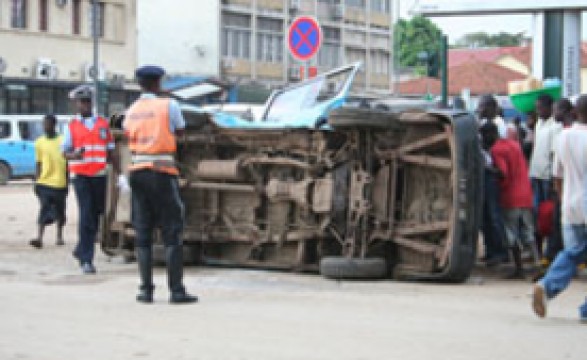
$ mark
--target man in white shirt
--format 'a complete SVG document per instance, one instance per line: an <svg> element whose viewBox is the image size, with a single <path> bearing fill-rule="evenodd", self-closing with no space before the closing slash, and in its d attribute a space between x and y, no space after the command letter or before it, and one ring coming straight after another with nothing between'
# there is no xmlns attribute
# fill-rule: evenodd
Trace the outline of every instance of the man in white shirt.
<svg viewBox="0 0 587 360"><path fill-rule="evenodd" d="M539 316L543 318L546 314L546 301L553 298L562 292L567 287L574 276L578 265L587 259L587 204L586 200L587 184L587 95L582 95L577 102L577 108L578 122L574 123L571 128L563 130L556 144L554 167L555 187L561 195L562 201L562 220L565 249L559 253L543 279L535 285L533 296L533 310ZM581 321L587 321L587 302L579 308Z"/></svg>
<svg viewBox="0 0 587 360"><path fill-rule="evenodd" d="M540 96L536 102L537 121L535 125L534 134L534 142L529 173L532 180L532 184L534 195L534 206L536 210L543 201L548 200L552 185L552 174L553 154L555 139L562 129L562 125L555 120L553 116L553 98L549 95L545 94Z"/></svg>

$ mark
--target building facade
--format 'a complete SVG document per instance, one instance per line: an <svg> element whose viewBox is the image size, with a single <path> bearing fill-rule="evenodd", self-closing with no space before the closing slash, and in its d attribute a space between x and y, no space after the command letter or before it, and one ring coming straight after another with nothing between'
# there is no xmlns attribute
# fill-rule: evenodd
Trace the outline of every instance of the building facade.
<svg viewBox="0 0 587 360"><path fill-rule="evenodd" d="M2 0L0 4L0 64L0 75L3 79L0 83L0 113L64 113L70 110L66 95L69 90L78 84L91 81L93 58L92 23L91 0ZM122 89L127 79L132 81L137 57L136 32L136 0L101 0L98 4L97 18L100 38L100 61L99 76L111 89L106 100L110 106L102 111L111 112L127 105L129 96Z"/></svg>
<svg viewBox="0 0 587 360"><path fill-rule="evenodd" d="M222 0L221 5L221 72L224 77L234 80L247 79L270 85L281 85L287 82L299 80L302 75L299 68L305 64L298 62L290 56L285 40L289 25L296 16L307 15L315 17L320 22L323 38L322 46L317 56L309 64L318 67L319 73L342 65L360 61L365 65L355 82L356 90L388 92L391 90L393 27L391 0Z"/></svg>
<svg viewBox="0 0 587 360"><path fill-rule="evenodd" d="M288 28L294 18L301 15L314 16L321 23L323 43L318 55L310 62L322 73L342 65L360 61L364 62L364 68L356 82L358 89L386 92L390 91L392 60L392 16L390 0L221 0L201 1L143 0L138 3L138 64L159 64L165 67L172 76L190 75L219 77L240 85L257 84L265 88L279 87L287 83L301 80L300 66L305 65L290 57L285 39Z"/></svg>

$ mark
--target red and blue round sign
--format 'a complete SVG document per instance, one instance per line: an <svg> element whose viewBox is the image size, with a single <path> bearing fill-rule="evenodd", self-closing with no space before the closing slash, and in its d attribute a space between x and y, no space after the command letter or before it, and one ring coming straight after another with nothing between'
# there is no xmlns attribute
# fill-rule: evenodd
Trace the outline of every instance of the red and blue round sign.
<svg viewBox="0 0 587 360"><path fill-rule="evenodd" d="M308 16L302 16L295 19L292 23L289 29L287 43L292 56L298 60L303 61L307 61L317 54L322 42L322 31L316 19Z"/></svg>

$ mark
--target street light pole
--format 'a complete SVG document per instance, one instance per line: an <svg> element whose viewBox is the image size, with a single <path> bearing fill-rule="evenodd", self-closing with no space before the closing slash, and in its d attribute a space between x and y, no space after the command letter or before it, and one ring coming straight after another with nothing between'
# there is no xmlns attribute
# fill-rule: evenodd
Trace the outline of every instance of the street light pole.
<svg viewBox="0 0 587 360"><path fill-rule="evenodd" d="M99 111L99 56L99 25L97 17L98 13L98 0L91 0L92 6L92 25L93 47L93 61L92 74L94 86L93 99L93 111L95 116L97 116Z"/></svg>

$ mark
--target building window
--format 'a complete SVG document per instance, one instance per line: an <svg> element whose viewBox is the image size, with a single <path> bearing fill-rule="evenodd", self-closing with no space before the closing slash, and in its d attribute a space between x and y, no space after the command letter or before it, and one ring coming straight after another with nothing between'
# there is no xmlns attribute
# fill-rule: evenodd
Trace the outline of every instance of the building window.
<svg viewBox="0 0 587 360"><path fill-rule="evenodd" d="M6 112L6 107L7 97L6 90L2 87L0 85L0 114L5 114Z"/></svg>
<svg viewBox="0 0 587 360"><path fill-rule="evenodd" d="M363 66L365 64L366 60L366 51L362 49L358 49L349 48L346 52L346 59L348 63L362 62Z"/></svg>
<svg viewBox="0 0 587 360"><path fill-rule="evenodd" d="M365 0L345 0L345 2L347 6L356 7L364 9L365 7Z"/></svg>
<svg viewBox="0 0 587 360"><path fill-rule="evenodd" d="M371 0L371 10L375 12L386 13L390 13L390 1L388 0Z"/></svg>
<svg viewBox="0 0 587 360"><path fill-rule="evenodd" d="M379 50L371 51L371 57L370 72L376 74L382 75L386 75L390 73L390 58L389 53L384 51Z"/></svg>
<svg viewBox="0 0 587 360"><path fill-rule="evenodd" d="M72 3L72 31L74 35L80 35L81 31L81 0L73 0Z"/></svg>
<svg viewBox="0 0 587 360"><path fill-rule="evenodd" d="M27 0L11 0L11 24L12 28L25 29L27 25Z"/></svg>
<svg viewBox="0 0 587 360"><path fill-rule="evenodd" d="M31 107L32 113L39 114L43 114L54 113L54 108L53 87L35 87L31 89Z"/></svg>
<svg viewBox="0 0 587 360"><path fill-rule="evenodd" d="M333 68L339 66L341 63L340 55L341 43L341 36L340 29L324 27L323 30L323 42L322 46L318 55L318 60L319 66L329 68Z"/></svg>
<svg viewBox="0 0 587 360"><path fill-rule="evenodd" d="M48 0L39 0L39 30L42 31L47 31L48 29Z"/></svg>
<svg viewBox="0 0 587 360"><path fill-rule="evenodd" d="M257 46L257 60L263 62L280 63L283 59L283 50L284 46L283 39L283 26L281 20L276 20L263 18L259 18L258 21Z"/></svg>
<svg viewBox="0 0 587 360"><path fill-rule="evenodd" d="M246 15L241 15L226 13L222 15L222 55L227 58L250 59L251 57L250 49L251 45L251 18Z"/></svg>
<svg viewBox="0 0 587 360"><path fill-rule="evenodd" d="M105 11L105 2L98 2L97 5L96 18L97 24L97 35L100 37L104 37ZM93 3L91 0L89 8L89 16L90 34L94 35Z"/></svg>

